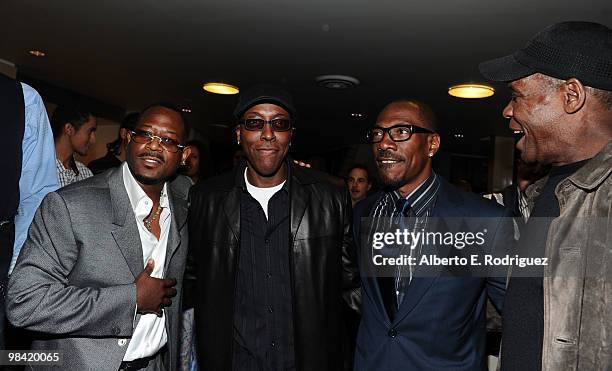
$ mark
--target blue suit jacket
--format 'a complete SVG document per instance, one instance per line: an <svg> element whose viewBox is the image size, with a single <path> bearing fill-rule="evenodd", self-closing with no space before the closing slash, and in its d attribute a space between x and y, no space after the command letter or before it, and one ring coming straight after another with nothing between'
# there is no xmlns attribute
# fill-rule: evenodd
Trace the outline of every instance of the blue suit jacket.
<svg viewBox="0 0 612 371"><path fill-rule="evenodd" d="M357 339L355 358L355 370L361 371L370 370L482 370L486 369L485 341L486 337L485 311L487 294L501 311L505 289L505 278L477 277L453 277L447 274L442 274L425 277L415 276L407 289L406 295L393 321L390 321L384 306L376 278L366 274L364 265L359 258L362 281L362 318ZM482 248L489 251L502 241L512 241L513 232L511 218L500 218L510 215L505 209L477 195L461 191L441 178L441 183L432 215L433 217L448 218L458 217L487 219L468 219L480 225L470 225L477 230L488 229L487 245ZM383 193L379 192L357 204L354 213L354 235L359 247L361 217L368 217ZM447 230L460 231L459 227L450 225Z"/></svg>

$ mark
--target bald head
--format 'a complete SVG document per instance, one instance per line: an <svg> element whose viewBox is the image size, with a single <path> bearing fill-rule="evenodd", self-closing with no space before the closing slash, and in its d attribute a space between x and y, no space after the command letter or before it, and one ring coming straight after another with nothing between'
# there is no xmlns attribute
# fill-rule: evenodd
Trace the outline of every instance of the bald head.
<svg viewBox="0 0 612 371"><path fill-rule="evenodd" d="M422 126L433 131L437 132L438 128L437 118L431 107L424 103L417 100L405 98L401 98L393 101L384 107L384 108L380 113L378 117L382 116L390 111L406 112L410 111L419 118L419 123L415 122L418 126Z"/></svg>

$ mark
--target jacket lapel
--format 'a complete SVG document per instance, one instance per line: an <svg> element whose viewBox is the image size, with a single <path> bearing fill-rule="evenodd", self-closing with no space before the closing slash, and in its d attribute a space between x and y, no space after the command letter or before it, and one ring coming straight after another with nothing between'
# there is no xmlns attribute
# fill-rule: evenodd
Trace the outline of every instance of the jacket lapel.
<svg viewBox="0 0 612 371"><path fill-rule="evenodd" d="M230 229L237 241L241 240L240 239L240 207L241 187L233 187L227 194L222 203L222 212Z"/></svg>
<svg viewBox="0 0 612 371"><path fill-rule="evenodd" d="M437 194L434 209L431 217L430 226L426 229L429 231L439 231L443 233L446 231L459 230L458 226L452 225L459 219L455 218L463 215L462 206L456 203L452 198L454 190L447 188L450 186L444 179L440 179L440 187ZM428 274L419 274L419 265L417 265L412 281L408 287L403 301L395 318L394 323L398 323L404 319L416 306L427 292L437 280L443 267L439 265L434 267L422 268L423 269L428 269ZM452 252L450 248L443 246L433 246L429 253L441 258L447 257Z"/></svg>
<svg viewBox="0 0 612 371"><path fill-rule="evenodd" d="M177 183L183 179L178 178L168 186L169 192L168 198L169 197L172 219L166 249L166 255L164 269L164 276L168 269L172 257L179 246L181 241L181 231L186 223L188 210L187 209L187 205L186 196ZM188 190L188 184L184 187Z"/></svg>
<svg viewBox="0 0 612 371"><path fill-rule="evenodd" d="M142 247L138 230L129 199L123 182L122 167L120 166L109 175L109 190L111 199L112 211L112 222L116 227L111 233L129 268L135 278L144 268L142 252Z"/></svg>
<svg viewBox="0 0 612 371"><path fill-rule="evenodd" d="M373 265L370 257L363 257L362 254L366 253L370 253L372 248L371 239L372 228L371 223L372 221L371 216L373 209L384 195L384 191L380 191L363 201L363 209L361 209L357 224L354 228L355 232L354 238L357 243L356 247L358 251L359 260L361 268L362 285L370 287L364 291L364 295L373 296L371 300L376 306L376 312L382 321L390 324L391 322L384 304L377 277L376 270ZM363 223L361 218L368 218L369 222ZM361 229L362 225L366 230Z"/></svg>
<svg viewBox="0 0 612 371"><path fill-rule="evenodd" d="M290 196L291 232L291 241L294 241L298 232L301 223L311 198L310 187L307 185L313 183L311 178L299 168L289 164L290 168L290 176L291 181L289 185Z"/></svg>

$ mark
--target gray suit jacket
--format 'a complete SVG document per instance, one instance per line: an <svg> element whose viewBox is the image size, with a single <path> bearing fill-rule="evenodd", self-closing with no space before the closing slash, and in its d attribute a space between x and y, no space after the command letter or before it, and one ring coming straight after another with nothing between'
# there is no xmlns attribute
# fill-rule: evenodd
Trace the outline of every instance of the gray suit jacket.
<svg viewBox="0 0 612 371"><path fill-rule="evenodd" d="M8 318L13 325L40 333L33 344L32 349L60 349L64 365L54 369L95 370L116 371L119 367L140 316L134 317L136 306L136 294L135 277L144 269L142 249L136 222L123 181L122 171L120 167L48 194L37 211L28 236L9 281L6 305ZM177 359L180 298L188 243L186 220L189 182L180 177L169 184L169 196L172 219L168 240L164 276L176 278L178 293L170 307L166 308L166 329L168 336L168 350L164 362L171 371L176 369ZM53 369L48 366L39 369Z"/></svg>

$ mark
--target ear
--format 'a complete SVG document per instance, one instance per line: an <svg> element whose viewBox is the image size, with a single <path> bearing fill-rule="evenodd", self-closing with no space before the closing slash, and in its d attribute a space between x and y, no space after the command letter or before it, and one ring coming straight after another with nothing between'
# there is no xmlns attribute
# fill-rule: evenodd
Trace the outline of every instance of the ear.
<svg viewBox="0 0 612 371"><path fill-rule="evenodd" d="M74 135L76 131L74 127L71 123L65 123L63 129L64 133L68 136L72 136Z"/></svg>
<svg viewBox="0 0 612 371"><path fill-rule="evenodd" d="M185 163L187 160L187 159L191 153L191 148L192 147L188 146L184 148L183 148L181 160L181 163Z"/></svg>
<svg viewBox="0 0 612 371"><path fill-rule="evenodd" d="M586 99L586 90L584 86L577 78L571 78L566 80L563 86L564 92L564 108L565 112L569 114L573 114L577 112L584 106Z"/></svg>
<svg viewBox="0 0 612 371"><path fill-rule="evenodd" d="M125 130L125 139L127 144L129 144L132 140L132 133L128 130L123 129L121 130Z"/></svg>
<svg viewBox="0 0 612 371"><path fill-rule="evenodd" d="M368 181L367 191L371 191L370 190L372 186L372 182L370 181Z"/></svg>
<svg viewBox="0 0 612 371"><path fill-rule="evenodd" d="M120 128L119 135L122 140L126 140L127 138L128 130L125 128Z"/></svg>
<svg viewBox="0 0 612 371"><path fill-rule="evenodd" d="M240 125L236 125L235 129L236 137L236 141L239 146L241 142L241 127Z"/></svg>
<svg viewBox="0 0 612 371"><path fill-rule="evenodd" d="M430 158L431 157L437 153L440 147L440 135L437 133L433 133L428 136L428 144L427 153ZM430 153L431 155L430 157L429 155Z"/></svg>

